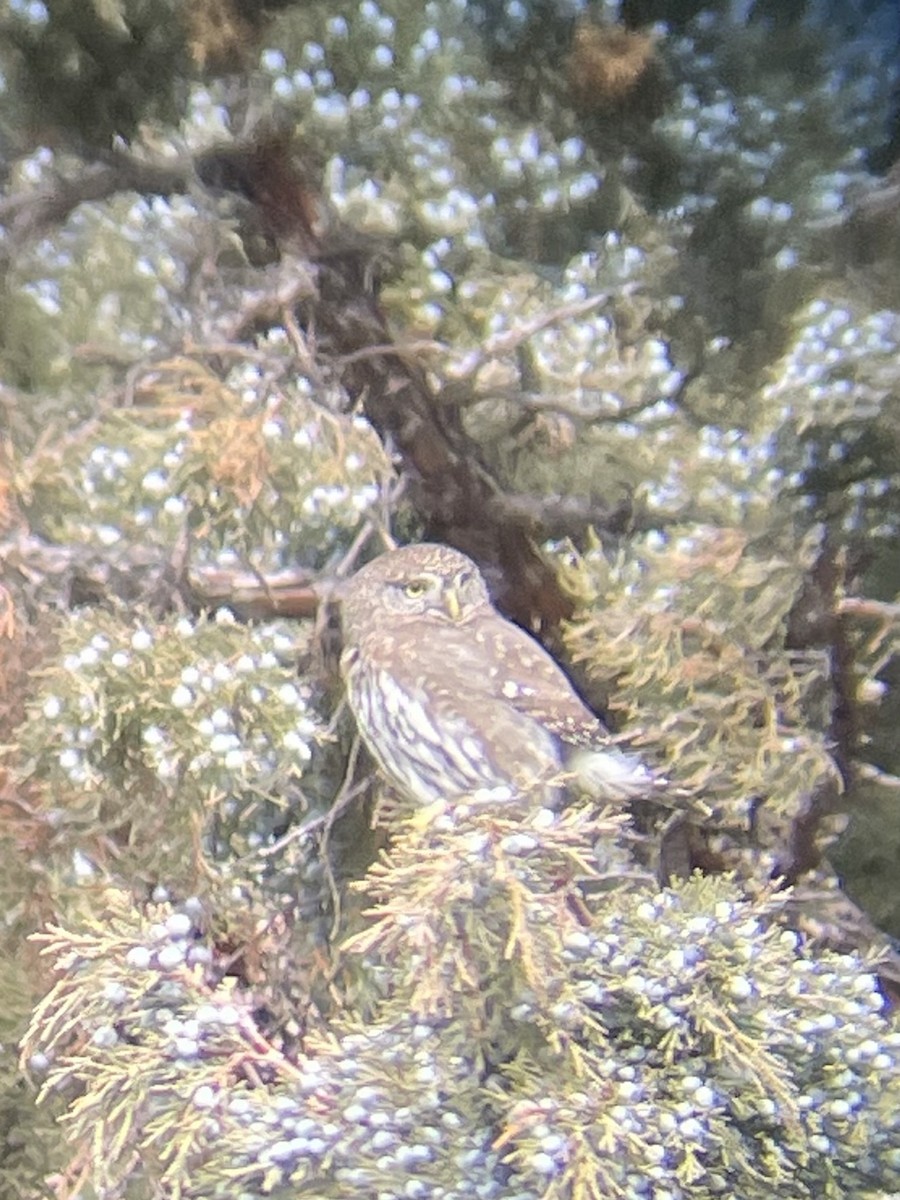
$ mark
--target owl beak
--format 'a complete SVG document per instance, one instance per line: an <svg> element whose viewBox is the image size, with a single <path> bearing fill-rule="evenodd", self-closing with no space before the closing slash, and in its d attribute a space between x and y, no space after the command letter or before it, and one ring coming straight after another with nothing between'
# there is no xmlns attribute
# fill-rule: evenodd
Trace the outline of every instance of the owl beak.
<svg viewBox="0 0 900 1200"><path fill-rule="evenodd" d="M454 622L459 620L461 613L461 606L458 592L455 587L450 587L445 591L444 596L445 607L448 614Z"/></svg>

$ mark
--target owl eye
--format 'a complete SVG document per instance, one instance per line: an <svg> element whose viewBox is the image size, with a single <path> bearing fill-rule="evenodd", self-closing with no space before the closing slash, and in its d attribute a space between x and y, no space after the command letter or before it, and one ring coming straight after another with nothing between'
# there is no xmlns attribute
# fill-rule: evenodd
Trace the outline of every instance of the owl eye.
<svg viewBox="0 0 900 1200"><path fill-rule="evenodd" d="M427 591L429 587L428 581L423 579L414 579L405 584L403 588L404 594L410 598L418 598L424 595Z"/></svg>

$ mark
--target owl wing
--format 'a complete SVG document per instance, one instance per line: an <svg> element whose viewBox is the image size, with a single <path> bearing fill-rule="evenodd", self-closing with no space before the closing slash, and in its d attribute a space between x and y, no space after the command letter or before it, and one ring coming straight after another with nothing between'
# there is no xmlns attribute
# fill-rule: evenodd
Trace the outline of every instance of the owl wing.
<svg viewBox="0 0 900 1200"><path fill-rule="evenodd" d="M580 698L559 664L538 642L517 626L493 614L485 614L478 619L473 630L475 641L491 643L493 650L490 672L480 682L481 690L503 697L512 708L540 723L563 741L582 744L604 741L609 735L604 725Z"/></svg>
<svg viewBox="0 0 900 1200"><path fill-rule="evenodd" d="M477 720L488 711L506 712L512 725L536 723L562 740L585 744L608 736L605 727L583 702L556 661L527 633L491 611L458 625L439 626L423 634L417 626L396 624L390 634L379 634L377 645L369 645L369 656L390 658L393 669L409 677L418 676L431 695L440 695L445 704L457 697Z"/></svg>
<svg viewBox="0 0 900 1200"><path fill-rule="evenodd" d="M502 695L509 706L550 732L569 747L565 764L585 789L610 798L622 799L646 794L657 786L657 779L637 755L623 751L611 743L609 731L580 698L558 663L526 632L492 613L479 617L480 628L475 631L475 640L490 640L495 648L494 662L488 679L481 684L495 695Z"/></svg>

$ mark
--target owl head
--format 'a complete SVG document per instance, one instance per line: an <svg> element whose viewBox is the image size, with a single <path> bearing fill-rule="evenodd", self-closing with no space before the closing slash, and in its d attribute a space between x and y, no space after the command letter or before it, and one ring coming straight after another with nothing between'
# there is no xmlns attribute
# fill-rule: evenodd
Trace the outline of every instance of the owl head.
<svg viewBox="0 0 900 1200"><path fill-rule="evenodd" d="M351 630L362 622L369 626L374 612L380 611L395 616L419 617L424 614L454 624L460 624L491 607L487 586L476 564L461 552L442 545L424 543L398 549L376 558L357 572L343 598L343 619L345 630Z"/></svg>

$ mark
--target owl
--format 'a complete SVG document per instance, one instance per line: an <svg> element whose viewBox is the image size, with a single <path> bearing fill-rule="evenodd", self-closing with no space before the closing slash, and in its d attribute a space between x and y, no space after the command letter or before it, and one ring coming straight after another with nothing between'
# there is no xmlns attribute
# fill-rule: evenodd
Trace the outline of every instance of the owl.
<svg viewBox="0 0 900 1200"><path fill-rule="evenodd" d="M567 780L605 800L621 800L651 792L656 779L638 758L615 747L606 728L577 695L559 665L531 636L501 616L492 604L484 578L473 561L456 550L438 544L419 544L387 552L365 566L344 585L341 601L344 648L340 662L348 699L364 742L386 777L402 795L424 806L435 802L531 800L554 806L564 798Z"/></svg>

